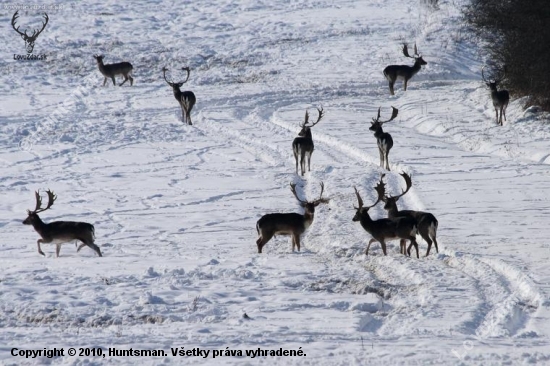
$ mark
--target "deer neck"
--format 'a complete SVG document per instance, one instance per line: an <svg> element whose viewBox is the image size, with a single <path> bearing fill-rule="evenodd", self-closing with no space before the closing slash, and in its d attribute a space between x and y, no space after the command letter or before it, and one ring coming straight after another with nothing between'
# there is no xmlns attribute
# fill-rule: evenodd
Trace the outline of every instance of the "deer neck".
<svg viewBox="0 0 550 366"><path fill-rule="evenodd" d="M398 210L397 205L395 202L394 205L393 203L389 209L386 209L388 213L388 217L391 218L397 217L399 211Z"/></svg>
<svg viewBox="0 0 550 366"><path fill-rule="evenodd" d="M377 138L379 138L383 136L384 132L381 125L380 127L379 127L379 128L375 130L374 135Z"/></svg>
<svg viewBox="0 0 550 366"><path fill-rule="evenodd" d="M37 215L36 218L37 219L32 222L32 225L35 230L39 235L44 236L43 234L47 231L48 225L43 222Z"/></svg>
<svg viewBox="0 0 550 366"><path fill-rule="evenodd" d="M421 68L421 66L420 59L416 59L414 64L412 68L413 70L413 75L417 73Z"/></svg>
<svg viewBox="0 0 550 366"><path fill-rule="evenodd" d="M312 212L308 210L307 209L304 213L304 225L306 229L312 224L314 217L314 212Z"/></svg>
<svg viewBox="0 0 550 366"><path fill-rule="evenodd" d="M373 223L374 222L371 218L368 212L363 212L365 213L361 213L360 219L360 223L363 228L372 235Z"/></svg>
<svg viewBox="0 0 550 366"><path fill-rule="evenodd" d="M181 100L181 97L182 93L179 87L177 86L173 86L173 93L175 97L177 100Z"/></svg>

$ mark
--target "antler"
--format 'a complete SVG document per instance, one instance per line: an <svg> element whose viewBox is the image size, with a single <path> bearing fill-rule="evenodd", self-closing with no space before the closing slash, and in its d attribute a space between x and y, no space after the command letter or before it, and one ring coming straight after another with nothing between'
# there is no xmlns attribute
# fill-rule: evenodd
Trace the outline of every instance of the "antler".
<svg viewBox="0 0 550 366"><path fill-rule="evenodd" d="M22 36L24 36L28 37L25 30L25 33L20 32L19 29L19 25L16 29L15 24L15 22L18 17L19 17L18 12L17 10L13 15L11 23L13 28L16 32Z"/></svg>
<svg viewBox="0 0 550 366"><path fill-rule="evenodd" d="M404 179L406 183L406 189L401 191L403 192L402 193L396 196L391 196L390 198L397 200L408 192L412 186L412 183L411 178L406 172L400 174Z"/></svg>
<svg viewBox="0 0 550 366"><path fill-rule="evenodd" d="M42 29L39 31L35 30L33 31L33 35L30 37L28 38L34 39L44 30L49 20L48 14L44 13L45 21L46 19L45 23L43 23Z"/></svg>
<svg viewBox="0 0 550 366"><path fill-rule="evenodd" d="M165 74L168 69L167 69L165 65L162 69L164 78L165 80L168 84L168 85L173 86L173 83L169 82L166 78L166 75Z"/></svg>
<svg viewBox="0 0 550 366"><path fill-rule="evenodd" d="M42 202L41 196L40 195L39 190L35 191L36 205L35 210L31 211L27 210L29 214L42 212L50 208L53 204L57 197L51 190L46 191L46 192L48 196L48 204L45 208L41 208Z"/></svg>
<svg viewBox="0 0 550 366"><path fill-rule="evenodd" d="M327 203L331 200L328 198L324 198L322 197L324 190L324 183L322 182L320 183L321 187L321 191L318 199L313 202L316 206L317 205L321 203Z"/></svg>
<svg viewBox="0 0 550 366"><path fill-rule="evenodd" d="M290 183L291 189L292 192L296 199L301 203L306 204L307 202L308 201L304 201L299 198L296 192L296 184L294 183Z"/></svg>
<svg viewBox="0 0 550 366"><path fill-rule="evenodd" d="M322 108L317 108L318 112L318 117L317 121L309 126L309 127L313 127L314 126L318 123L319 123L322 118L323 118L324 114L323 108L321 107Z"/></svg>
<svg viewBox="0 0 550 366"><path fill-rule="evenodd" d="M187 67L182 67L182 71L183 70L187 71L187 76L186 80L181 83L186 83L188 80L190 76L190 69L187 65Z"/></svg>
<svg viewBox="0 0 550 366"><path fill-rule="evenodd" d="M373 122L382 124L388 122L389 122L396 118L398 114L398 109L392 106L392 114L390 119L385 121L380 121L380 110L381 108L379 106L377 117L375 118L373 118Z"/></svg>
<svg viewBox="0 0 550 366"><path fill-rule="evenodd" d="M403 50L402 48L403 53L406 57L413 58L417 58L419 55L417 49L416 42L414 45L414 55L412 56L410 56L408 51L408 47L406 43L403 44Z"/></svg>
<svg viewBox="0 0 550 366"><path fill-rule="evenodd" d="M485 64L482 68L481 73L482 71L482 80L486 83L490 82L489 81L488 82L484 76L484 72Z"/></svg>
<svg viewBox="0 0 550 366"><path fill-rule="evenodd" d="M378 193L378 197L375 203L370 206L366 208L371 208L375 206L376 204L382 200L385 194L385 185L383 182L383 178L386 174L382 174L380 180L376 186L374 188L377 192ZM362 199L356 187L354 185L354 189L358 200L359 207L353 207L357 210L362 208L364 204Z"/></svg>

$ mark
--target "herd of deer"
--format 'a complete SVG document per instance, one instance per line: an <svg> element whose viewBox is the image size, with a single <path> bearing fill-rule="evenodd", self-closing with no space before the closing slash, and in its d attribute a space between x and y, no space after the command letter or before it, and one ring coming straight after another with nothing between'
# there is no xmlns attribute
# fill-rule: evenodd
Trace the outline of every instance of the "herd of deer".
<svg viewBox="0 0 550 366"><path fill-rule="evenodd" d="M419 251L416 239L418 234L428 243L427 257L433 243L438 254L438 247L436 237L438 222L433 214L420 211L398 210L397 201L410 190L412 183L409 174L401 173L407 187L397 196L386 196L384 173L375 188L377 195L377 202L365 208L358 189L354 188L358 203L353 221L359 221L361 225L372 237L367 246L366 255L372 242L380 242L384 255L387 255L386 241L400 239L400 253L410 256L411 248L415 247L417 258L419 258ZM35 192L36 207L33 211L27 210L28 216L22 224L32 225L41 238L37 242L39 254L44 255L40 243L56 243L56 256L59 256L61 244L74 241L80 241L77 252L86 245L102 257L100 249L95 243L95 230L93 225L84 222L58 221L45 224L37 214L50 209L57 197L52 191L47 190L48 204L42 209L42 201L39 190ZM290 183L291 191L303 209L305 214L291 213L275 213L263 215L258 221L256 227L259 237L256 242L259 254L270 239L275 235L291 235L293 249L300 251L300 237L311 224L314 218L315 208L322 203L328 203L330 198L322 198L325 184L321 183L321 192L318 199L310 201L300 199L296 191L296 184ZM305 174L306 158L309 172L311 168L311 157L314 150L314 145L311 129L320 122L324 115L323 109L318 107L318 117L314 123L309 123L309 115L306 111L299 135L291 142L296 164L296 175L300 164L301 176ZM403 65L391 65L386 67L383 72L389 83L390 94L394 96L394 85L397 80L403 80L405 92L409 80L420 71L422 65L428 64L419 54L415 43L413 56L409 55L406 43L401 50L405 56L415 60L413 66ZM379 150L381 168L390 170L388 156L394 142L390 134L383 131L382 125L395 119L399 109L392 107L392 114L389 120L380 121L380 108L369 129L374 132ZM182 122L191 125L191 111L196 102L195 94L191 91L181 91L181 87L189 80L190 67L181 68L187 72L186 81L172 82L166 78L167 67L162 70L164 80L172 88L174 96L180 105L182 113ZM505 111L509 101L509 92L497 89L504 76L504 72L488 81L482 68L482 78L491 91L491 98L496 112L497 124L502 125L502 117L506 121ZM104 55L94 55L100 72L104 77L104 87L109 77L116 86L115 76L122 75L124 79L120 86L129 80L133 86L132 64L128 62L109 64L103 64ZM369 209L377 205L380 201L384 202L384 208L388 213L388 218L373 220L368 213ZM406 247L407 239L411 243Z"/></svg>

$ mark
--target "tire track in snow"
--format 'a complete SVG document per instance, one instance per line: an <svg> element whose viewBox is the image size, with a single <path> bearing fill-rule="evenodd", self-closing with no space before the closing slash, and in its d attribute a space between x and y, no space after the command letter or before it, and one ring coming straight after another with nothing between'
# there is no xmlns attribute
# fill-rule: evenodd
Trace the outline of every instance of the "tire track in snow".
<svg viewBox="0 0 550 366"><path fill-rule="evenodd" d="M444 255L436 256L437 261L425 260L419 265L425 267L432 263L436 266L428 271L448 272L451 268L454 273L449 276L442 276L438 277L426 276L426 268L406 269L412 271L416 271L422 278L421 283L435 283L428 288L431 293L427 298L432 299L437 296L439 302L430 301L431 308L428 312L434 314L441 313L442 308L451 309L454 315L443 316L442 319L460 319L468 314L457 317L455 300L447 301L449 307L442 304L447 295L448 288L456 288L463 292L469 292L468 298L477 297L482 302L472 309L474 317L481 318L474 322L476 334L483 334L489 336L506 334L513 335L522 329L527 323L530 311L523 310L539 306L541 295L533 285L524 280L517 281L521 276L506 276L507 272L518 273L514 267L499 261L497 267L487 265L485 260L470 259L468 264L456 264L452 261L446 261ZM372 164L377 166L377 160L359 149L335 137L316 132L315 137L316 146L324 150L326 146L337 150L355 160ZM414 206L421 210L423 206L417 194L411 189L407 195L407 202L414 202ZM275 117L271 117L270 122L288 130L293 130L292 126ZM456 258L456 253L445 248L440 241L439 245L442 253ZM410 171L405 166L399 163L393 163L392 170ZM518 294L514 292L514 288L523 288L522 300L517 300ZM394 324L398 327L403 326L403 319L398 319ZM456 280L462 277L461 273L466 274L471 280ZM377 274L381 280L387 280L378 270ZM386 323L381 330L392 326ZM413 324L407 324L408 328L413 330ZM388 334L393 334L398 328L394 328ZM496 270L498 266L507 270ZM451 278L453 282L449 283L447 277ZM478 316L481 311L482 317Z"/></svg>

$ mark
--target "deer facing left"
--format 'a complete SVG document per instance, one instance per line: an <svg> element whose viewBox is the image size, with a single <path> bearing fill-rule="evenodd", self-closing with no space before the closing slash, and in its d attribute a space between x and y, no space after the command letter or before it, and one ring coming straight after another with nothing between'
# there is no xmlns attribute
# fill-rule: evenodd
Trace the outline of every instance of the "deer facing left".
<svg viewBox="0 0 550 366"><path fill-rule="evenodd" d="M130 80L130 85L133 86L133 79L131 75L133 68L132 64L128 62L123 62L111 64L103 64L104 55L94 55L98 65L99 70L104 77L104 81L103 85L104 87L109 77L112 81L114 86L116 85L115 78L116 75L121 75L124 77L124 81L118 86L122 86L126 81Z"/></svg>
<svg viewBox="0 0 550 366"><path fill-rule="evenodd" d="M83 242L76 251L79 252L85 245L94 250L101 258L102 256L100 249L94 242L95 234L94 226L88 223L83 222L61 221L52 222L48 224L44 223L37 214L47 210L52 206L57 197L52 191L47 190L48 199L48 203L46 207L42 208L42 201L39 191L35 191L36 202L36 206L33 211L27 210L28 216L22 223L26 225L32 225L35 230L41 237L37 242L38 250L39 254L45 256L40 246L41 243L52 243L56 244L56 256L59 257L61 244L77 240Z"/></svg>
<svg viewBox="0 0 550 366"><path fill-rule="evenodd" d="M321 182L321 192L319 198L313 201L305 201L299 198L296 192L296 184L290 183L291 189L293 194L305 211L304 214L292 213L278 213L266 214L259 219L256 226L259 237L256 242L258 249L258 253L262 253L263 246L275 235L292 235L292 251L296 248L300 252L300 237L312 223L314 218L315 208L320 204L329 202L329 198L323 198L324 184Z"/></svg>

